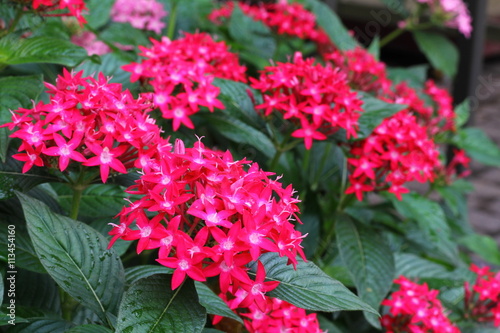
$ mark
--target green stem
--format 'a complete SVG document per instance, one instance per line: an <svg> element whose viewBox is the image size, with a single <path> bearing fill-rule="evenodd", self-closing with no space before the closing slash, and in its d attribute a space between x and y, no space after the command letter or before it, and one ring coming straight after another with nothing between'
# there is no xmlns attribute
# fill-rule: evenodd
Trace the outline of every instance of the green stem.
<svg viewBox="0 0 500 333"><path fill-rule="evenodd" d="M73 313L75 309L78 305L79 303L74 299L65 291L61 288L59 286L59 291L61 307L62 317L67 321L71 322L73 317Z"/></svg>
<svg viewBox="0 0 500 333"><path fill-rule="evenodd" d="M274 171L277 166L279 162L279 160L283 152L281 149L277 149L272 161L271 162L269 166L269 170Z"/></svg>
<svg viewBox="0 0 500 333"><path fill-rule="evenodd" d="M15 17L10 26L7 32L7 34L13 33L15 29L21 18L24 14L24 12L22 8L18 10Z"/></svg>
<svg viewBox="0 0 500 333"><path fill-rule="evenodd" d="M72 204L70 213L69 217L72 219L76 220L78 217L79 210L81 198L82 198L82 194L86 186L81 186L83 185L76 184L73 188L73 193Z"/></svg>
<svg viewBox="0 0 500 333"><path fill-rule="evenodd" d="M379 47L382 48L393 40L398 37L406 31L405 27L404 29L398 28L387 35L383 38L381 40L379 44Z"/></svg>
<svg viewBox="0 0 500 333"><path fill-rule="evenodd" d="M167 32L167 37L171 40L173 39L175 31L176 20L177 14L177 6L178 6L177 2L174 2L173 6L172 4L172 9L170 13L170 17Z"/></svg>

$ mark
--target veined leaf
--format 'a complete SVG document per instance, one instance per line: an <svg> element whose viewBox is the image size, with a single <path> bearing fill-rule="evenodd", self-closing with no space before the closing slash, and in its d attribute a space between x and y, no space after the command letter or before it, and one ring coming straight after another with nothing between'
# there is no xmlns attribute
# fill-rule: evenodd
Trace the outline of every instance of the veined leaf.
<svg viewBox="0 0 500 333"><path fill-rule="evenodd" d="M61 288L83 305L94 311L99 316L103 322L109 322L109 317L116 313L124 287L124 271L120 260L113 250L107 250L107 242L103 236L93 229L83 223L53 213L42 203L18 192L26 219L29 233L38 257L47 271Z"/></svg>
<svg viewBox="0 0 500 333"><path fill-rule="evenodd" d="M171 290L171 275L159 274L138 281L130 287L124 296L121 304L117 321L116 333L161 333L165 332L188 333L201 332L205 325L206 317L205 309L198 302L198 297L192 280L189 277L181 286L174 290Z"/></svg>
<svg viewBox="0 0 500 333"><path fill-rule="evenodd" d="M361 299L376 309L380 306L380 302L384 299L392 286L392 282L395 277L395 267L394 258L391 249L384 240L379 237L375 231L367 227L354 224L346 215L340 215L336 222L335 228L338 247L342 260L349 271L357 288L358 294ZM364 313L367 320L375 327L380 328L380 323L377 317L371 314Z"/></svg>
<svg viewBox="0 0 500 333"><path fill-rule="evenodd" d="M61 39L50 37L40 36L27 39L15 39L6 37L0 40L0 63L8 65L31 63L52 63L70 67L74 67L87 57L87 53L85 49L72 43L68 40Z"/></svg>
<svg viewBox="0 0 500 333"><path fill-rule="evenodd" d="M466 124L470 116L470 101L471 100L467 99L461 103L457 106L455 108L455 125L458 129L459 128Z"/></svg>
<svg viewBox="0 0 500 333"><path fill-rule="evenodd" d="M335 45L335 46L341 50L350 50L355 48L358 44L354 38L350 34L341 21L337 14L333 12L329 6L317 0L306 0L306 2L309 6L314 14L315 14L318 25L326 32L330 39Z"/></svg>
<svg viewBox="0 0 500 333"><path fill-rule="evenodd" d="M90 324L84 324L86 325L82 325L74 327L65 333L114 333L110 329L103 326Z"/></svg>
<svg viewBox="0 0 500 333"><path fill-rule="evenodd" d="M198 295L200 304L205 308L208 314L217 315L233 319L243 324L242 319L229 308L229 306L204 283L195 280L195 285Z"/></svg>
<svg viewBox="0 0 500 333"><path fill-rule="evenodd" d="M149 277L158 274L172 274L174 270L170 268L164 266L156 265L139 265L137 266L130 267L125 270L125 278L127 285L131 285L135 283L141 279Z"/></svg>
<svg viewBox="0 0 500 333"><path fill-rule="evenodd" d="M457 47L443 35L437 33L426 31L425 32L419 31L411 31L419 48L426 56L429 61L433 66L435 68L441 71L447 76L454 77L458 68L459 54Z"/></svg>
<svg viewBox="0 0 500 333"><path fill-rule="evenodd" d="M378 314L373 308L361 300L338 281L325 274L321 269L311 262L305 262L299 258L296 271L292 265L287 265L287 257L281 257L276 253L269 252L262 255L259 259L265 266L267 279L273 281L280 281L279 287L267 293L269 296L279 298L297 306L308 310L328 312L347 310L356 310L367 311L371 313ZM257 264L254 262L250 269L255 272Z"/></svg>
<svg viewBox="0 0 500 333"><path fill-rule="evenodd" d="M388 78L394 82L394 84L398 84L402 82L406 82L410 87L415 88L421 88L424 84L427 78L427 73L429 66L426 64L422 65L418 65L407 67L388 67L387 71L388 73Z"/></svg>
<svg viewBox="0 0 500 333"><path fill-rule="evenodd" d="M460 130L453 140L453 142L456 146L465 150L472 158L485 165L500 166L500 149L481 129L471 127Z"/></svg>
<svg viewBox="0 0 500 333"><path fill-rule="evenodd" d="M28 323L23 323L17 324L9 329L9 332L18 333L30 333L34 332L39 333L65 333L68 329L72 327L72 323L61 319L55 319L37 318L37 319Z"/></svg>
<svg viewBox="0 0 500 333"><path fill-rule="evenodd" d="M98 29L105 25L109 21L110 17L111 8L113 7L114 1L112 0L88 0L86 2L88 9L88 15L84 15L87 20L87 25L94 29Z"/></svg>

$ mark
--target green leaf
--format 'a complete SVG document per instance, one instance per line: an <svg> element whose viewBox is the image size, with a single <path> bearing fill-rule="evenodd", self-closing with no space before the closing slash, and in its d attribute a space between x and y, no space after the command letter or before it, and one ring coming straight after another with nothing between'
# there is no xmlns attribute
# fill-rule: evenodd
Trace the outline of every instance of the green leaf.
<svg viewBox="0 0 500 333"><path fill-rule="evenodd" d="M83 305L94 311L99 316L103 322L109 322L108 315L116 313L124 287L124 271L120 260L113 250L107 250L107 241L103 236L90 227L82 223L53 213L42 203L18 192L26 219L29 233L38 256L47 271L61 288Z"/></svg>
<svg viewBox="0 0 500 333"><path fill-rule="evenodd" d="M95 184L89 186L83 191L80 203L80 216L95 218L102 217L113 217L117 215L125 205L127 202L123 199L130 196L129 194L125 193L125 189L118 185L102 184ZM58 194L57 198L59 203L66 211L70 212L73 196L73 192L70 186L66 184L52 184L52 185Z"/></svg>
<svg viewBox="0 0 500 333"><path fill-rule="evenodd" d="M173 269L158 265L139 265L137 266L130 267L125 270L125 278L127 285L131 285L135 283L141 279L149 277L153 275L160 274L172 274L174 270Z"/></svg>
<svg viewBox="0 0 500 333"><path fill-rule="evenodd" d="M413 35L418 46L422 54L423 52L433 67L441 71L447 76L454 77L458 68L459 53L457 47L445 37L440 34L428 31L423 32L421 31L412 31Z"/></svg>
<svg viewBox="0 0 500 333"><path fill-rule="evenodd" d="M72 328L68 331L65 333L113 333L113 331L103 326L91 324L87 324L78 326Z"/></svg>
<svg viewBox="0 0 500 333"><path fill-rule="evenodd" d="M458 131L458 134L454 137L452 142L458 147L465 150L472 158L483 164L493 166L500 166L500 149L481 129L469 127Z"/></svg>
<svg viewBox="0 0 500 333"><path fill-rule="evenodd" d="M276 43L274 39L271 35L270 29L260 21L257 21L243 13L239 6L234 6L231 16L228 23L228 28L230 36L241 45L241 47L247 50L251 50L253 55L266 59L272 58L276 49Z"/></svg>
<svg viewBox="0 0 500 333"><path fill-rule="evenodd" d="M455 107L455 124L456 128L460 128L467 123L468 120L470 116L470 101L469 99L465 99L464 101Z"/></svg>
<svg viewBox="0 0 500 333"><path fill-rule="evenodd" d="M226 303L205 284L201 282L195 281L195 285L198 295L200 304L205 308L208 314L217 315L233 319L243 324L242 319L230 309Z"/></svg>
<svg viewBox="0 0 500 333"><path fill-rule="evenodd" d="M262 152L262 153L271 159L275 155L276 150L271 140L261 131L250 126L239 120L228 115L217 113L213 113L205 115L211 125L221 134L225 137L235 142L243 144L248 144Z"/></svg>
<svg viewBox="0 0 500 333"><path fill-rule="evenodd" d="M42 91L43 87L42 77L37 75L31 76L12 76L0 78L0 124L11 122L11 115L10 110L16 110L20 108L28 108L32 106L32 100L36 100ZM0 160L5 161L9 140L10 131L6 128L0 128Z"/></svg>
<svg viewBox="0 0 500 333"><path fill-rule="evenodd" d="M407 67L389 67L387 70L388 74L388 78L393 81L394 84L398 84L402 82L406 82L410 87L419 89L423 87L425 82L427 78L427 73L429 66L426 64L422 65L418 65Z"/></svg>
<svg viewBox="0 0 500 333"><path fill-rule="evenodd" d="M451 239L451 232L442 209L439 204L428 199L417 193L410 193L402 195L402 200L398 200L390 195L390 198L398 212L406 218L417 222L420 229L424 234L427 240L435 249L440 255L445 257L451 262L456 262L458 254L456 245Z"/></svg>
<svg viewBox="0 0 500 333"><path fill-rule="evenodd" d="M50 63L59 64L64 66L73 67L77 65L87 57L87 53L85 49L74 44L67 40L50 37L41 36L27 39L14 39L6 37L0 40L0 63L8 65L31 63Z"/></svg>
<svg viewBox="0 0 500 333"><path fill-rule="evenodd" d="M403 275L409 278L450 278L451 271L445 266L440 264L418 256L414 254L408 253L395 253L396 273L397 276Z"/></svg>
<svg viewBox="0 0 500 333"><path fill-rule="evenodd" d="M111 8L112 8L115 1L113 0L87 0L86 3L88 10L88 14L83 16L86 18L88 26L95 30L99 29L103 26L109 21L110 17Z"/></svg>
<svg viewBox="0 0 500 333"><path fill-rule="evenodd" d="M500 265L500 251L497 243L492 237L484 235L475 234L471 234L461 238L458 242L466 247L471 251L477 254L484 260L495 265Z"/></svg>
<svg viewBox="0 0 500 333"><path fill-rule="evenodd" d="M36 320L29 323L25 323L17 324L9 329L8 333L34 333L32 332L41 333L65 333L72 325L71 323L61 319L53 319L37 318Z"/></svg>
<svg viewBox="0 0 500 333"><path fill-rule="evenodd" d="M47 274L38 273L18 268L16 276L16 285L23 287L16 289L16 304L19 305L35 308L52 313L57 314L61 314L61 303L58 286L52 278Z"/></svg>
<svg viewBox="0 0 500 333"><path fill-rule="evenodd" d="M35 250L26 230L23 225L15 225L15 242L16 266L22 268L35 272L42 273L47 273L36 254ZM8 258L8 223L3 221L0 225L0 256L4 258Z"/></svg>
<svg viewBox="0 0 500 333"><path fill-rule="evenodd" d="M368 137L372 133L375 128L381 124L383 120L392 116L398 112L406 108L408 106L400 104L388 103L367 94L360 93L361 97L364 101L363 106L364 111L358 120L359 126L358 135L358 139L362 139Z"/></svg>
<svg viewBox="0 0 500 333"><path fill-rule="evenodd" d="M236 118L256 128L260 128L264 126L264 122L254 108L254 104L248 93L250 92L255 100L255 104L262 104L262 96L258 91L251 88L247 85L243 83L225 79L215 78L213 81L213 85L220 88L220 94L219 96L226 108L223 112L227 112Z"/></svg>
<svg viewBox="0 0 500 333"><path fill-rule="evenodd" d="M306 0L307 3L316 17L317 24L326 32L330 39L339 50L350 50L355 48L359 45L343 24L337 14L333 12L329 6L317 0Z"/></svg>
<svg viewBox="0 0 500 333"><path fill-rule="evenodd" d="M8 152L5 164L0 162L0 200L15 197L15 191L17 190L25 192L42 183L58 180L47 172L47 170L43 168L34 166L27 173L22 173L24 162L16 160L11 157L16 151L12 147Z"/></svg>
<svg viewBox="0 0 500 333"><path fill-rule="evenodd" d="M87 60L74 69L77 71L84 70L84 76L90 76L94 75L98 73L102 73L107 76L111 77L110 83L118 83L122 84L122 88L131 90L137 89L139 85L138 82L131 83L130 80L131 73L125 71L120 67L131 62L127 60L114 53L111 53L100 56L101 63L100 64Z"/></svg>
<svg viewBox="0 0 500 333"><path fill-rule="evenodd" d="M380 37L377 35L372 41L367 50L370 53L378 60L380 57Z"/></svg>
<svg viewBox="0 0 500 333"><path fill-rule="evenodd" d="M336 222L335 228L337 243L342 260L349 271L352 277L357 289L359 297L368 304L376 309L380 307L380 302L384 299L392 286L392 282L395 277L395 265L393 255L391 249L384 240L373 229L363 226L354 224L347 216L341 215ZM367 317L365 312L366 319L375 327L380 328L380 323L377 317L370 314Z"/></svg>
<svg viewBox="0 0 500 333"><path fill-rule="evenodd" d="M139 280L131 286L125 294L121 303L117 322L116 333L161 333L165 332L188 333L201 332L205 324L206 318L206 313L204 308L199 304L197 294L193 282L189 277L182 285L175 290L171 290L171 275L159 274Z"/></svg>
<svg viewBox="0 0 500 333"><path fill-rule="evenodd" d="M332 312L346 310L360 310L378 314L372 307L362 301L338 281L328 276L317 266L311 262L305 262L299 258L296 271L292 265L287 265L288 258L280 256L276 253L269 252L262 255L259 259L265 266L267 279L273 281L280 281L279 287L267 293L269 296L278 298L305 309L315 311ZM257 265L255 261L250 267L254 273Z"/></svg>
<svg viewBox="0 0 500 333"><path fill-rule="evenodd" d="M144 32L131 26L129 23L123 23L113 22L99 35L100 39L108 42L113 44L118 43L124 45L131 45L135 46L142 45L149 45L150 42Z"/></svg>

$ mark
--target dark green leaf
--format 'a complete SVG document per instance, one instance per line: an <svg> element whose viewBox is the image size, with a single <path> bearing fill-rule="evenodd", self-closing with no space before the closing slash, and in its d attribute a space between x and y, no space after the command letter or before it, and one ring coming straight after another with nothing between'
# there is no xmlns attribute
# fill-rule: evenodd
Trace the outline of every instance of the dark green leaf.
<svg viewBox="0 0 500 333"><path fill-rule="evenodd" d="M335 228L338 248L344 264L348 269L355 283L360 298L372 307L376 309L380 306L380 302L384 299L392 286L392 282L395 277L395 265L393 255L391 249L383 239L378 235L376 231L364 226L354 224L347 216L341 215L336 222ZM365 318L375 327L380 328L380 323L377 317L370 314Z"/></svg>
<svg viewBox="0 0 500 333"><path fill-rule="evenodd" d="M341 50L350 50L355 48L358 44L355 39L351 36L349 32L342 23L339 17L331 9L328 5L317 0L306 0L306 2L309 6L314 14L315 14L318 25L325 31L335 46Z"/></svg>
<svg viewBox="0 0 500 333"><path fill-rule="evenodd" d="M30 238L26 229L23 225L17 224L15 227L15 242L16 266L22 268L35 272L42 273L46 273L45 269L38 258ZM8 223L3 221L0 225L0 256L7 260L8 248Z"/></svg>
<svg viewBox="0 0 500 333"><path fill-rule="evenodd" d="M446 75L453 77L455 76L458 66L459 55L457 47L445 37L440 34L428 31L423 32L421 31L413 31L412 33L419 48L426 56L429 61L433 66L435 68L441 71Z"/></svg>
<svg viewBox="0 0 500 333"><path fill-rule="evenodd" d="M395 253L396 273L397 276L403 275L409 278L450 278L452 273L448 268L443 265L437 263L410 253Z"/></svg>
<svg viewBox="0 0 500 333"><path fill-rule="evenodd" d="M16 289L16 304L28 307L31 307L56 314L61 314L61 306L58 286L52 278L47 274L43 274L21 269L18 269L16 276L16 285L23 287Z"/></svg>
<svg viewBox="0 0 500 333"><path fill-rule="evenodd" d="M430 245L432 245L439 254L451 262L456 262L458 254L456 245L451 239L451 232L442 209L439 204L416 193L403 194L401 201L390 195L390 198L398 212L406 218L417 222L420 229L424 234Z"/></svg>
<svg viewBox="0 0 500 333"><path fill-rule="evenodd" d="M265 266L267 279L273 281L280 281L279 287L267 293L269 296L278 298L305 309L315 311L332 312L346 310L359 310L366 311L377 314L375 310L367 304L362 301L339 282L326 275L321 269L311 262L305 262L299 258L296 271L292 265L287 265L287 257L278 257L278 254L269 252L262 255L259 259ZM255 273L256 263L251 268Z"/></svg>
<svg viewBox="0 0 500 333"><path fill-rule="evenodd" d="M470 234L459 239L459 243L467 247L471 251L478 255L484 260L495 265L500 265L500 251L497 243L492 237L484 235L474 234Z"/></svg>
<svg viewBox="0 0 500 333"><path fill-rule="evenodd" d="M456 146L465 150L472 158L485 165L500 166L500 149L481 129L469 127L458 131L458 134L454 137L453 142Z"/></svg>
<svg viewBox="0 0 500 333"><path fill-rule="evenodd" d="M74 44L67 40L50 37L41 36L27 39L14 39L6 37L0 40L0 63L8 65L31 63L52 63L72 67L76 66L87 57L87 53L85 49Z"/></svg>
<svg viewBox="0 0 500 333"><path fill-rule="evenodd" d="M125 278L127 285L131 285L135 283L139 280L145 278L158 274L173 274L173 269L158 265L140 265L136 266L130 267L125 270Z"/></svg>
<svg viewBox="0 0 500 333"><path fill-rule="evenodd" d="M124 198L131 196L125 192L125 189L118 185L102 184L95 184L89 186L83 191L80 206L80 216L84 216L94 218L103 217L107 216L112 217L116 216L127 203ZM65 184L52 184L58 195L57 199L62 207L69 212L72 204L73 192L70 186Z"/></svg>
<svg viewBox="0 0 500 333"><path fill-rule="evenodd" d="M93 29L96 30L100 28L106 24L110 18L111 7L112 8L115 1L113 0L87 0L86 3L88 10L89 14L84 16L87 21L87 25Z"/></svg>
<svg viewBox="0 0 500 333"><path fill-rule="evenodd" d="M256 104L262 104L262 96L258 91L251 88L247 85L243 83L234 81L217 78L215 78L212 84L220 88L220 97L227 109L223 111L229 113L234 117L254 127L259 128L265 125L262 119L255 110L252 100L249 95L250 92L252 94Z"/></svg>
<svg viewBox="0 0 500 333"><path fill-rule="evenodd" d="M230 36L245 49L251 50L254 55L264 58L266 60L273 57L276 48L276 44L270 33L270 29L260 21L257 21L243 13L239 6L235 6L228 23L228 28Z"/></svg>
<svg viewBox="0 0 500 333"><path fill-rule="evenodd" d="M103 326L90 324L85 324L87 325L82 325L74 327L65 333L113 333L113 331Z"/></svg>
<svg viewBox="0 0 500 333"><path fill-rule="evenodd" d="M201 282L195 281L195 285L198 295L200 304L205 308L208 314L217 315L233 319L243 324L242 319L230 309L226 303L205 284Z"/></svg>
<svg viewBox="0 0 500 333"><path fill-rule="evenodd" d="M92 228L82 223L53 213L42 203L18 192L26 219L30 236L37 254L45 268L60 287L79 302L93 311L106 323L109 319L108 313L115 314L124 288L124 271L120 260L113 250L107 250L108 243L104 237Z"/></svg>
<svg viewBox="0 0 500 333"><path fill-rule="evenodd" d="M101 63L99 64L88 60L79 65L75 70L77 71L84 70L84 76L88 76L95 75L98 73L102 73L107 76L110 76L111 78L110 82L114 83L118 83L122 84L123 89L127 89L132 90L138 88L138 82L131 83L130 80L131 73L125 71L120 67L131 62L122 58L118 55L114 53L110 53L100 56Z"/></svg>
<svg viewBox="0 0 500 333"><path fill-rule="evenodd" d="M407 67L389 67L387 70L388 74L388 78L393 81L394 84L398 84L402 82L406 82L410 87L415 88L422 88L427 78L427 73L429 66L425 64L423 65L418 65Z"/></svg>
<svg viewBox="0 0 500 333"><path fill-rule="evenodd" d="M206 117L211 125L212 126L225 137L237 143L248 144L262 152L262 153L271 159L275 154L276 150L271 140L261 131L252 127L237 119L229 116L218 113L214 113L212 114L207 114Z"/></svg>
<svg viewBox="0 0 500 333"><path fill-rule="evenodd" d="M118 43L124 45L131 45L135 46L140 45L149 45L150 43L144 32L131 26L129 23L121 23L113 22L100 34L100 38L103 40L113 44Z"/></svg>
<svg viewBox="0 0 500 333"><path fill-rule="evenodd" d="M17 324L9 329L9 333L64 333L73 325L71 323L61 319L56 319L36 318L29 323L25 323Z"/></svg>
<svg viewBox="0 0 500 333"><path fill-rule="evenodd" d="M10 110L14 111L20 108L29 108L32 104L32 100L36 100L43 89L43 84L41 76L10 76L0 78L0 124L4 124L11 121L11 115ZM0 128L0 160L5 161L9 140L10 131L6 128Z"/></svg>
<svg viewBox="0 0 500 333"><path fill-rule="evenodd" d="M372 41L370 45L367 50L370 53L378 60L380 57L380 37L377 35Z"/></svg>
<svg viewBox="0 0 500 333"><path fill-rule="evenodd" d="M458 129L459 128L466 124L469 118L470 114L470 101L471 100L467 99L461 103L457 106L455 108L455 125Z"/></svg>
<svg viewBox="0 0 500 333"><path fill-rule="evenodd" d="M205 325L206 317L205 309L199 304L197 294L192 280L188 278L181 286L174 290L171 290L171 275L159 274L138 281L130 287L124 296L121 304L117 321L116 333L161 333L165 332L188 333L201 332Z"/></svg>
<svg viewBox="0 0 500 333"><path fill-rule="evenodd" d="M405 17L409 15L409 13L406 7L405 6L405 1L403 0L380 0L387 6L387 10L389 10L392 12L398 13ZM392 15L389 12L388 15Z"/></svg>
<svg viewBox="0 0 500 333"><path fill-rule="evenodd" d="M375 128L381 124L383 120L393 115L407 107L406 105L388 103L373 97L367 94L360 93L364 102L362 107L364 111L361 115L358 121L359 125L358 138L361 139L368 137L372 133Z"/></svg>

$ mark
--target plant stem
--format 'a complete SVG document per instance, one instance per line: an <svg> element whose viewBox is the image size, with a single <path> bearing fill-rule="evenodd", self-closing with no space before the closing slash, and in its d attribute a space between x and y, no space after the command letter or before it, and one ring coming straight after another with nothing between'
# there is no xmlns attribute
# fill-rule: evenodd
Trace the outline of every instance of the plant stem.
<svg viewBox="0 0 500 333"><path fill-rule="evenodd" d="M21 7L17 12L16 15L13 20L7 32L7 34L13 33L15 29L21 18L24 14L24 12Z"/></svg>
<svg viewBox="0 0 500 333"><path fill-rule="evenodd" d="M269 170L274 171L279 162L279 160L283 152L281 149L277 149L272 161L271 162L269 166Z"/></svg>
<svg viewBox="0 0 500 333"><path fill-rule="evenodd" d="M173 39L175 31L176 20L178 3L176 2L174 2L172 6L172 9L170 13L170 17L167 32L167 37L171 40Z"/></svg>
<svg viewBox="0 0 500 333"><path fill-rule="evenodd" d="M86 187L79 184L77 184L73 186L73 191L72 204L70 213L69 217L72 219L76 220L78 217L79 210L81 198L83 192Z"/></svg>
<svg viewBox="0 0 500 333"><path fill-rule="evenodd" d="M405 29L398 28L390 33L380 40L379 47L381 48L383 47L399 36L407 30Z"/></svg>

